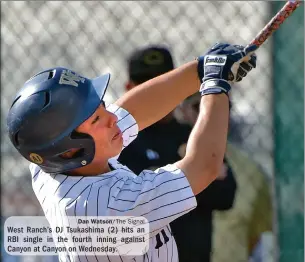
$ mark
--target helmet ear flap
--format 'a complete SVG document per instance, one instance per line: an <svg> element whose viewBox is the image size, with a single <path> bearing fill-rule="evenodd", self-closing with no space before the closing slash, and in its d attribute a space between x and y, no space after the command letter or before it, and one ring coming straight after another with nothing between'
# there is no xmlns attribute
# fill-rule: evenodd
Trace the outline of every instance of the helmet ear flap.
<svg viewBox="0 0 305 262"><path fill-rule="evenodd" d="M61 158L66 159L71 159L78 158L84 156L85 150L85 148L80 147L78 148L72 148L65 152L60 155ZM70 137L72 139L82 139L87 138L91 139L93 138L89 135L85 133L81 133L74 130L71 134Z"/></svg>
<svg viewBox="0 0 305 262"><path fill-rule="evenodd" d="M83 148L73 148L64 153L59 156L63 159L72 159L76 158L81 157L84 155L85 149Z"/></svg>
<svg viewBox="0 0 305 262"><path fill-rule="evenodd" d="M77 139L88 138L92 138L89 134L85 133L78 132L75 130L74 129L71 133L70 138L73 139Z"/></svg>
<svg viewBox="0 0 305 262"><path fill-rule="evenodd" d="M54 155L53 159L58 163L60 163L66 167L59 172L64 172L78 167L85 166L91 163L94 158L95 152L95 143L93 139L89 134L73 131L70 135L65 138L60 144L65 144L66 151L61 151L61 154ZM43 170L50 173L59 173L56 171L54 172L50 166L42 166Z"/></svg>

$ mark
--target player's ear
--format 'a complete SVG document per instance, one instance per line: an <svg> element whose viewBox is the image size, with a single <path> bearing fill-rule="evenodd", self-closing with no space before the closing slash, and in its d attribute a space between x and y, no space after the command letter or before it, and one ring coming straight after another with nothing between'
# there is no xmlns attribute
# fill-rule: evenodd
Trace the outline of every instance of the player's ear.
<svg viewBox="0 0 305 262"><path fill-rule="evenodd" d="M66 159L70 159L78 157L82 155L83 155L84 151L84 149L82 148L73 148L68 151L60 155L61 158Z"/></svg>

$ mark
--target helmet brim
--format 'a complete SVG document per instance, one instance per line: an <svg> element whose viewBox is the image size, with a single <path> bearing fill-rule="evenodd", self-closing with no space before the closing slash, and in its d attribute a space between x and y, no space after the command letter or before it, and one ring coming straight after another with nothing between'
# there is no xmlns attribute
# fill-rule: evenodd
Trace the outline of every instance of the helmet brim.
<svg viewBox="0 0 305 262"><path fill-rule="evenodd" d="M100 98L100 99L104 99L103 98L106 92L110 79L110 72L99 77L92 79L91 80L92 85L96 91L96 92Z"/></svg>

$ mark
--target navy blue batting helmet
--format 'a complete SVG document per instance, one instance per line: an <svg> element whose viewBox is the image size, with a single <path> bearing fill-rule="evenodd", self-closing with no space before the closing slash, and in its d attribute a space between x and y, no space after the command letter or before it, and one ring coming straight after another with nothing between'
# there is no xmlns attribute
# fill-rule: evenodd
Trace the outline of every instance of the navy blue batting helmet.
<svg viewBox="0 0 305 262"><path fill-rule="evenodd" d="M56 67L40 72L29 79L15 97L7 117L7 126L10 139L14 146L20 153L24 157L30 161L39 165L45 172L52 173L59 173L80 167L88 164L93 160L95 152L95 145L92 137L86 134L79 134L74 131L77 127L92 115L103 101L104 95L110 79L110 74L106 74L93 79L89 79L78 74L69 69L60 67ZM62 154L72 149L80 149L77 155L70 159L62 158Z"/></svg>

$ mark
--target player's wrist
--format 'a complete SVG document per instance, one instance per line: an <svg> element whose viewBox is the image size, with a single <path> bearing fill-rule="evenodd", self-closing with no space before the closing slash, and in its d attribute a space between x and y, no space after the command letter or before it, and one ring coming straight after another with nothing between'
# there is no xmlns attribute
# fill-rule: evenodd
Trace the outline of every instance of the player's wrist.
<svg viewBox="0 0 305 262"><path fill-rule="evenodd" d="M227 81L223 79L212 78L208 79L205 79L201 85L199 91L201 95L201 96L213 94L225 94L228 96L231 89L231 86L228 81Z"/></svg>

